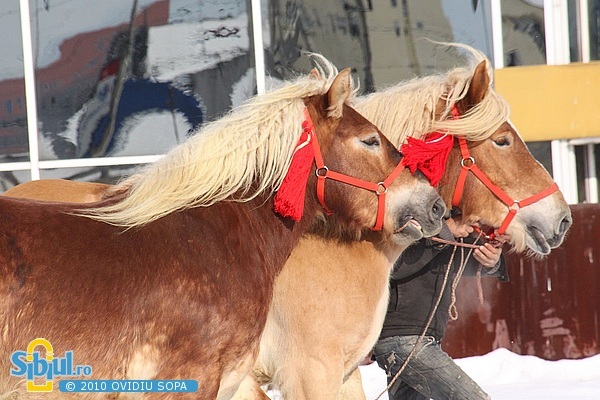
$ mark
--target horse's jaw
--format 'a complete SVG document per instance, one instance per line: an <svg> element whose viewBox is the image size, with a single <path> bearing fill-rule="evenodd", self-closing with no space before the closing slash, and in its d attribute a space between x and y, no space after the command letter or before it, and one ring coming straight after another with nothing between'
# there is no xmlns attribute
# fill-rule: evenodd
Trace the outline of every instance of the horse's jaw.
<svg viewBox="0 0 600 400"><path fill-rule="evenodd" d="M434 236L441 231L443 222L441 218L429 219L422 219L421 222L416 218L411 215L407 215L398 223L399 227L391 237L391 240L402 245L409 245L425 237L429 237Z"/></svg>
<svg viewBox="0 0 600 400"><path fill-rule="evenodd" d="M540 256L545 256L549 254L551 250L561 245L573 221L570 208L565 202L558 199L545 198L537 203L520 209L509 226L508 232L512 237L511 228L517 231L521 231L523 248ZM522 250L517 247L517 251Z"/></svg>
<svg viewBox="0 0 600 400"><path fill-rule="evenodd" d="M562 243L569 228L572 222L572 218L569 209L562 213L555 213L551 215L537 211L532 207L531 209L525 208L521 209L510 223L506 231L509 237L508 242L516 253L526 253L530 256L538 256L543 257L548 255L551 251ZM484 217L472 215L466 219L468 224L482 229L486 233L490 230L495 230L499 229L499 224L492 225Z"/></svg>
<svg viewBox="0 0 600 400"><path fill-rule="evenodd" d="M544 235L541 230L534 226L527 227L527 232L525 241L526 247L535 253L544 256L549 254L552 248L546 239Z"/></svg>
<svg viewBox="0 0 600 400"><path fill-rule="evenodd" d="M424 237L423 227L418 221L411 216L407 216L401 221L400 226L392 236L392 240L401 243L407 242L416 241Z"/></svg>
<svg viewBox="0 0 600 400"><path fill-rule="evenodd" d="M535 225L527 225L525 244L529 250L534 252L539 255L545 256L549 254L551 250L559 246L563 241L567 231L573 220L566 220L560 224L564 225L556 232L552 231L548 233L542 228Z"/></svg>

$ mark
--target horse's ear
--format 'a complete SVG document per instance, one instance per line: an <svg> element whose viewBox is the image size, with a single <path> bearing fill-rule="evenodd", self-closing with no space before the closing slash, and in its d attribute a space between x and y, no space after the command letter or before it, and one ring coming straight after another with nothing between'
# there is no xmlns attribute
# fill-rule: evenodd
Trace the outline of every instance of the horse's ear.
<svg viewBox="0 0 600 400"><path fill-rule="evenodd" d="M490 81L487 65L485 60L482 60L477 66L474 71L468 91L465 97L457 104L462 114L466 112L481 102L489 89Z"/></svg>
<svg viewBox="0 0 600 400"><path fill-rule="evenodd" d="M309 76L310 78L317 79L321 79L320 73L319 72L317 68L314 68L310 71Z"/></svg>
<svg viewBox="0 0 600 400"><path fill-rule="evenodd" d="M352 92L351 83L351 71L349 67L340 72L335 78L327 94L329 103L328 112L328 117L335 118L339 118L342 116L343 106L345 102L350 96Z"/></svg>

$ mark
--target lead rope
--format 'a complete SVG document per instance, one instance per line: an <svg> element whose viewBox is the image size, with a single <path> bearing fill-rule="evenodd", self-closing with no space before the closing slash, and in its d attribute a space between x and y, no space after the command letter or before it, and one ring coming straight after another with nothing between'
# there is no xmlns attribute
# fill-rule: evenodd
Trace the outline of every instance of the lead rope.
<svg viewBox="0 0 600 400"><path fill-rule="evenodd" d="M456 305L456 289L459 282L461 278L465 268L467 260L471 257L473 250L479 246L471 247L465 260L461 259L460 267L454 279L452 284L451 299L451 303L448 310L449 315L450 319L454 321L458 319L458 311ZM480 231L475 241L479 241L482 235ZM479 268L478 272L481 270ZM462 244L462 238L461 241Z"/></svg>
<svg viewBox="0 0 600 400"><path fill-rule="evenodd" d="M476 278L479 304L482 306L484 305L484 298L482 284L481 277L482 265L479 265L477 272Z"/></svg>
<svg viewBox="0 0 600 400"><path fill-rule="evenodd" d="M473 249L479 247L463 243L461 238L460 244L456 242L444 241L454 246L453 250L444 275L444 279L442 285L442 289L439 293L433 308L430 313L426 324L416 343L398 371L394 376L387 386L374 400L379 400L393 385L404 370L412 358L416 354L416 350L422 341L432 321L436 311L440 303L448 281L449 275L456 251L458 247L461 247L461 260L459 270L459 274L455 278L452 285L452 296L453 300L449 310L450 318L452 318L450 310L454 305L456 298L455 291L456 287L468 260L472 253ZM464 248L466 247L471 248L465 259L464 255ZM458 318L458 312L456 312L456 318ZM442 243L443 239L437 241ZM477 240L479 240L480 234Z"/></svg>

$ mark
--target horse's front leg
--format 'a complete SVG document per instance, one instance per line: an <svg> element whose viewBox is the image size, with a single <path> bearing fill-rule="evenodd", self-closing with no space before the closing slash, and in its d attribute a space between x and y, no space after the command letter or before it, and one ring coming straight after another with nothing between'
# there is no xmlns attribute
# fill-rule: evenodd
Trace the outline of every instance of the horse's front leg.
<svg viewBox="0 0 600 400"><path fill-rule="evenodd" d="M297 353L295 359L291 357L286 360L286 364L281 370L282 381L276 383L282 395L285 400L338 400L341 386L343 381L344 374L343 361L338 357L328 356L323 353L317 355L313 354L312 357L306 352L301 356Z"/></svg>
<svg viewBox="0 0 600 400"><path fill-rule="evenodd" d="M346 381L342 385L340 392L339 400L366 400L366 396L362 384L362 380L360 371L358 367L348 376Z"/></svg>
<svg viewBox="0 0 600 400"><path fill-rule="evenodd" d="M262 389L252 374L249 374L243 381L240 385L233 397L231 397L231 400L271 400L267 395Z"/></svg>

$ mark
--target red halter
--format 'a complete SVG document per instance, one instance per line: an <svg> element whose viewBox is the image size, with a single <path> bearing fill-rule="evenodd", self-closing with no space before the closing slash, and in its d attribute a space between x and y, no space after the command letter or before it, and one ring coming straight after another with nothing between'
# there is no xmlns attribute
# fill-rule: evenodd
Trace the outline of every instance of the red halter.
<svg viewBox="0 0 600 400"><path fill-rule="evenodd" d="M492 240L498 235L504 234L510 223L520 208L530 205L550 195L558 190L558 185L554 183L546 189L525 199L518 201L513 199L509 196L500 188L492 182L476 164L474 158L470 155L467 142L464 138L457 138L460 148L462 156L461 165L461 170L457 181L455 190L452 201L452 206L458 207L461 201L468 172L470 171L497 197L509 208L508 213L497 232L492 232L486 235L487 239Z"/></svg>
<svg viewBox="0 0 600 400"><path fill-rule="evenodd" d="M321 205L327 214L332 213L325 203L325 180L329 179L347 184L374 192L377 196L378 200L378 210L375 224L371 229L375 231L381 230L383 226L385 211L385 199L388 188L405 167L400 163L396 167L384 181L376 183L366 181L352 177L330 170L324 163L312 121L307 109L305 109L305 120L308 124L309 132L309 139L312 143L314 151L315 163L317 168L315 172L317 177L317 197Z"/></svg>

